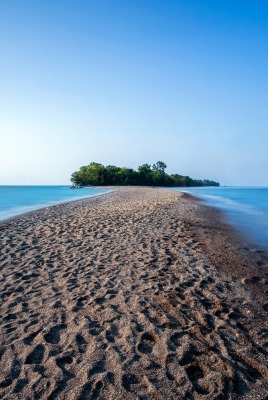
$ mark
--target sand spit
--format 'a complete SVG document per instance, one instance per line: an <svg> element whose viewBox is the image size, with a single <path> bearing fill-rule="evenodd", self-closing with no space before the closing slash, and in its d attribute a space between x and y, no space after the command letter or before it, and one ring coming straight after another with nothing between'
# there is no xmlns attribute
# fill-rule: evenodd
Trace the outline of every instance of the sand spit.
<svg viewBox="0 0 268 400"><path fill-rule="evenodd" d="M1 337L0 358L0 397L4 399L64 399L68 400L109 399L268 399L267 345L268 341L267 311L264 304L257 302L247 284L225 273L222 259L218 270L216 251L212 259L207 252L208 241L202 241L201 219L197 220L199 205L180 193L162 190L130 188L117 191L104 196L53 207L23 216L0 226Z"/></svg>

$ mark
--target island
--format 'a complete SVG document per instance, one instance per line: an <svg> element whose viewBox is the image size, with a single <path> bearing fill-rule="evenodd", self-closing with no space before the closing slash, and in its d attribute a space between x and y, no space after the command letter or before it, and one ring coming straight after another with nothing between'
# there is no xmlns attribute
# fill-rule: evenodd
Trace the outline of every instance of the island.
<svg viewBox="0 0 268 400"><path fill-rule="evenodd" d="M178 174L172 174L170 175L165 172L167 166L163 161L158 161L152 165L146 163L140 166L135 170L131 168L123 167L119 167L111 165L105 166L99 163L93 162L86 166L82 166L79 170L71 174L71 181L75 187L78 187L91 185L98 186L151 186L174 187L192 187L213 186L217 187L221 185L214 181L206 179L201 180L192 178Z"/></svg>

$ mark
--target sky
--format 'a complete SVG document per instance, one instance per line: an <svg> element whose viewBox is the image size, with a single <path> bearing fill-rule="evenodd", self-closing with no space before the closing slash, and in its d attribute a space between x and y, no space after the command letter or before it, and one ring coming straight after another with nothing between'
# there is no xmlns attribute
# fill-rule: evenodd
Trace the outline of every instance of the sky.
<svg viewBox="0 0 268 400"><path fill-rule="evenodd" d="M69 184L71 173L93 161L108 165L126 166L136 169L140 164L164 161L168 167L166 172L187 175L197 179L212 179L224 185L268 185L268 4L266 0L90 0L0 0L0 185Z"/></svg>

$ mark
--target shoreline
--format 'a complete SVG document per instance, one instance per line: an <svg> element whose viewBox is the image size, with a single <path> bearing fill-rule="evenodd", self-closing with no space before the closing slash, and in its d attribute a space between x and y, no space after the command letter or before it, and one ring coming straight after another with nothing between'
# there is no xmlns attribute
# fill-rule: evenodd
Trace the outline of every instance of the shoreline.
<svg viewBox="0 0 268 400"><path fill-rule="evenodd" d="M71 200L60 201L54 204L50 204L35 208L31 210L20 213L10 217L8 217L4 219L0 219L0 226L1 228L1 224L5 224L6 223L11 222L16 219L21 217L22 218L25 216L50 208L70 204L68 203L78 202L83 200L90 199L94 197L106 195L110 193L114 190L116 190L117 189L110 188L104 193L94 194L87 197L78 198ZM100 189L104 189L104 187L100 187ZM98 187L95 188L98 189Z"/></svg>
<svg viewBox="0 0 268 400"><path fill-rule="evenodd" d="M202 246L208 257L223 274L234 280L240 281L243 285L247 286L262 303L268 300L268 252L266 248L253 242L252 238L248 236L237 227L229 223L224 210L219 209L208 204L203 200L189 193L183 192L184 197L191 199L197 208L193 218L189 220L189 229L193 235L202 242Z"/></svg>
<svg viewBox="0 0 268 400"><path fill-rule="evenodd" d="M55 399L168 399L186 398L193 399L247 399L268 397L267 341L268 329L264 327L267 319L267 274L266 255L247 243L237 231L225 223L219 210L209 209L186 193L146 188L121 188L102 195L60 204L17 217L0 225L1 254L0 259L0 281L3 289L0 310L1 319L0 394L4 399L22 399L26 398Z"/></svg>

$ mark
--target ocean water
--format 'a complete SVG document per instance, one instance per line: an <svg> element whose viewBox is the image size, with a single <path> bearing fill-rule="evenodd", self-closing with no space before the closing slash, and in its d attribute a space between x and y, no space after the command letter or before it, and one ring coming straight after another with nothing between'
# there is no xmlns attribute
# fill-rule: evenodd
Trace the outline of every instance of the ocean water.
<svg viewBox="0 0 268 400"><path fill-rule="evenodd" d="M215 207L225 211L227 221L235 226L249 238L249 239L267 250L268 248L268 187L204 187L200 188L178 188L174 189L190 193L204 201L206 205Z"/></svg>
<svg viewBox="0 0 268 400"><path fill-rule="evenodd" d="M70 189L69 186L0 186L0 220L4 220L27 212L69 201L81 199L102 194L109 192L109 190L103 189L88 188L74 189Z"/></svg>

